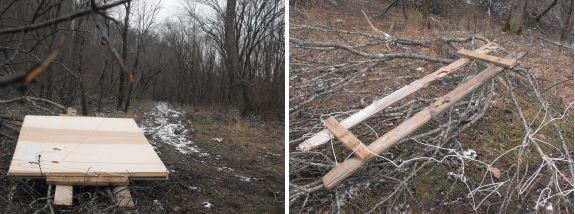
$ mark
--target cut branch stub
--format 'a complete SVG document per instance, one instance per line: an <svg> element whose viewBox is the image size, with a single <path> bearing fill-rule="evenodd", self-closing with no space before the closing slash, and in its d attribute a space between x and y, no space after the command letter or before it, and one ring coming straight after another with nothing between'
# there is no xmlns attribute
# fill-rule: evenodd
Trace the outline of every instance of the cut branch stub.
<svg viewBox="0 0 575 214"><path fill-rule="evenodd" d="M473 51L464 49L462 49L457 52L457 55L476 60L478 60L482 61L503 67L508 68L512 68L517 65L515 61L514 61L501 58Z"/></svg>
<svg viewBox="0 0 575 214"><path fill-rule="evenodd" d="M351 150L363 161L368 160L371 156L370 152L366 150L367 147L357 138L351 133L333 117L329 117L329 118L323 121L326 126L335 136L339 140L340 140L345 147Z"/></svg>

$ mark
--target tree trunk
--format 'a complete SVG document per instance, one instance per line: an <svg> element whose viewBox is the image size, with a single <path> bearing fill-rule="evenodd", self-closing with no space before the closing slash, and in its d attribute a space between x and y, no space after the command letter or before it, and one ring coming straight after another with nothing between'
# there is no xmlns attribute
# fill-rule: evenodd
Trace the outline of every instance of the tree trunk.
<svg viewBox="0 0 575 214"><path fill-rule="evenodd" d="M129 22L129 18L131 2L127 2L125 7L126 13L124 21L123 31L121 37L122 35L122 56L123 64L126 65L127 57L127 37ZM125 83L124 82L125 76L121 70L121 67L119 73L120 75L119 82L118 102L117 109L119 111L121 111L123 102L124 94L123 92Z"/></svg>
<svg viewBox="0 0 575 214"><path fill-rule="evenodd" d="M573 10L573 0L565 0L570 2L568 8L568 14L567 14L563 17L565 17L564 26L561 35L561 40L566 40L569 35L569 31L568 30L572 25L573 24L569 24L572 16Z"/></svg>
<svg viewBox="0 0 575 214"><path fill-rule="evenodd" d="M542 17L550 11L550 9L551 9L557 4L558 0L554 0L549 7L544 10L538 17L536 17L535 21L538 22L539 22Z"/></svg>
<svg viewBox="0 0 575 214"><path fill-rule="evenodd" d="M430 4L429 0L424 0L423 11L423 28L426 29L431 29L430 22L430 17L429 19L430 13Z"/></svg>
<svg viewBox="0 0 575 214"><path fill-rule="evenodd" d="M234 98L235 104L239 112L243 111L245 107L245 103L246 97L242 86L240 82L239 76L241 72L238 52L235 38L236 38L235 26L236 8L236 0L227 0L226 12L225 17L225 32L226 48L227 56L230 66L230 72L232 85L234 94Z"/></svg>
<svg viewBox="0 0 575 214"><path fill-rule="evenodd" d="M504 33L505 32L509 32L519 34L521 34L521 30L526 12L526 10L529 0L515 0L512 4L511 10L507 20L503 28Z"/></svg>

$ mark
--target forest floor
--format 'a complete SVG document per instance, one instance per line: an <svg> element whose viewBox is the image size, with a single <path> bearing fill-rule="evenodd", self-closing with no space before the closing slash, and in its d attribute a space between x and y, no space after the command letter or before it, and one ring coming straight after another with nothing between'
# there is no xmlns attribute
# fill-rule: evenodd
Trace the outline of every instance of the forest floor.
<svg viewBox="0 0 575 214"><path fill-rule="evenodd" d="M394 178L382 176L385 172L359 170L331 190L313 188L312 192L290 200L290 212L295 213L364 213L368 211L391 213L453 213L474 212L485 213L498 212L505 202L507 212L533 212L537 205L545 212L563 213L554 206L559 199L555 198L552 203L540 203L542 191L548 184L549 174L539 174L534 182L525 186L531 188L520 196L508 197L506 191L519 187L508 185L507 181L487 175L487 167L478 161L489 163L497 159L496 166L506 173L512 173L518 157L517 150L512 149L523 142L525 133L509 95L508 89L501 75L495 79L495 89L492 102L482 119L454 139L467 151L472 150L477 154L476 161L465 161L465 182L453 178L454 166L448 162L427 164L406 185L405 190L390 198L383 199L402 185L397 183L407 176L407 171ZM347 117L349 112L361 109L415 80L435 71L444 65L426 62L406 64L410 59L390 60L385 65L389 69L384 71L384 65L378 65L336 92L331 92L325 87L358 70L340 72L330 76L330 69L316 73L309 71L320 67L361 61L361 57L342 50L328 52L329 48L290 49L290 53L302 54L295 60L290 57L290 108L305 102L313 96L312 92L328 92L303 106L301 111L290 113L290 184L312 189L331 168L327 163L342 163L351 153L337 143L312 150L320 155L305 155L298 151L297 145L322 129L321 121L332 114ZM544 32L538 27L525 27L522 35L501 33L502 21L494 21L486 13L469 6L451 10L449 15L431 15L431 30L423 29L415 11L407 10L407 21L400 6L394 6L384 16L377 18L369 16L374 26L393 36L417 40L429 39L434 40L440 36L448 38L466 38L473 35L480 35L498 44L508 53L517 50L524 50L528 52L520 67L525 68L536 78L540 92L553 111L566 114L558 125L573 158L573 38L564 43L571 48L562 48L538 38L559 41L558 34ZM342 1L325 1L321 4L310 0L311 4L302 3L297 6L301 13L290 8L290 24L302 26L307 25L322 25L351 32L359 31L383 37L369 26L361 11L366 9L373 14L384 9L390 2L382 3ZM531 128L538 129L544 113L531 88L519 75L510 74L516 98ZM328 31L291 27L289 36L308 41L330 42L359 47L369 38ZM406 108L397 119L388 119L385 123L377 122L386 119L382 114L365 122L371 126L349 129L353 133L363 133L359 139L367 145L377 139L374 130L381 136L404 120ZM459 81L440 80L432 83L390 107L396 108L415 98L433 98L442 96L458 85ZM544 124L536 137L549 145L541 144L544 152L556 156L566 155L553 149L562 143L552 126ZM447 45L436 42L428 48L402 46L409 51L436 57L451 58L455 57L446 53ZM539 173L538 168L542 163L541 156L533 153L522 161L528 161L527 176ZM357 48L370 53L389 53L406 52L399 46L381 46L383 49ZM402 145L390 148L385 156L391 159L409 151L409 147ZM484 183L484 179L503 183L500 189L485 188L473 193L469 192ZM558 182L569 187L568 197L573 198L571 177ZM322 84L305 87L300 83L311 79ZM438 122L420 127L425 131L437 127ZM453 74L468 73L469 68L463 68ZM316 162L324 157L332 161ZM294 85L301 89L291 90ZM409 77L395 80L394 77ZM559 164L567 171L566 165Z"/></svg>
<svg viewBox="0 0 575 214"><path fill-rule="evenodd" d="M106 117L133 117L142 131L170 172L169 181L132 181L129 187L137 205L130 209L116 208L112 210L126 212L181 213L284 213L284 125L280 122L264 122L256 118L246 118L238 122L233 111L222 113L207 107L194 111L188 106L171 105L164 102L138 101L132 104L128 113L113 111L115 105L112 101L102 107ZM114 204L106 197L102 197L97 200L97 206L89 205L89 195L97 195L107 187L83 187L74 189L74 207L54 207L58 211L95 211L100 210ZM8 169L15 142L4 141L0 173L5 175ZM25 109L20 106L7 107L0 114L20 115L33 114L29 110L35 108L26 103ZM27 181L28 185L41 196L46 194L46 185L41 182ZM3 190L8 191L18 182L4 177L2 180ZM14 199L14 203L25 205L34 199L25 196Z"/></svg>

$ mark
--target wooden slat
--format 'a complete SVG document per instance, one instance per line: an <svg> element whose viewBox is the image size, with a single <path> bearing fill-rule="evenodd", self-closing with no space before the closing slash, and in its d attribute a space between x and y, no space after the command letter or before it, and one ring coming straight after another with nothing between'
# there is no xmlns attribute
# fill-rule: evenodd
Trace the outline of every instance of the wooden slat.
<svg viewBox="0 0 575 214"><path fill-rule="evenodd" d="M56 187L54 197L54 205L61 205L70 206L72 205L73 195L73 186L67 185L56 185Z"/></svg>
<svg viewBox="0 0 575 214"><path fill-rule="evenodd" d="M368 149L375 154L380 154L400 140L430 120L431 116L429 106L419 113L408 119L378 139L368 146ZM501 72L505 68L493 65L486 69L468 81L464 83L452 91L435 102L436 110L438 114L447 109L466 95L474 90L485 82ZM324 186L329 189L352 174L365 164L372 158L365 162L357 158L351 158L343 163L335 167L327 174L322 179ZM505 58L509 60L518 60L527 54L525 51L517 51Z"/></svg>
<svg viewBox="0 0 575 214"><path fill-rule="evenodd" d="M128 185L129 183L128 177L121 177L119 176L115 177L92 177L90 176L80 177L58 176L60 177L52 176L48 176L46 182L47 184L58 185L76 185L99 186L122 185Z"/></svg>
<svg viewBox="0 0 575 214"><path fill-rule="evenodd" d="M503 67L508 68L512 68L517 65L515 61L514 61L501 58L469 50L463 49L462 49L457 52L457 55L463 56L464 57L482 61Z"/></svg>
<svg viewBox="0 0 575 214"><path fill-rule="evenodd" d="M372 104L340 122L342 126L348 129L358 124L403 98L424 87L433 81L441 78L464 66L472 61L472 59L466 58L462 58L447 66L443 67L436 71L400 89ZM306 152L325 143L331 139L330 131L326 129L318 133L312 137L299 144L300 151ZM497 48L499 46L494 43L489 43L474 51L481 53L487 53Z"/></svg>
<svg viewBox="0 0 575 214"><path fill-rule="evenodd" d="M333 117L329 117L329 118L323 121L326 126L342 143L346 147L352 151L354 151L355 155L359 157L362 160L368 160L371 154L364 148L368 148L364 144L344 127Z"/></svg>
<svg viewBox="0 0 575 214"><path fill-rule="evenodd" d="M128 188L126 187L128 186L119 186L114 189L114 192L116 196L116 198L119 202L119 207L125 207L129 208L134 207L133 198L132 198Z"/></svg>

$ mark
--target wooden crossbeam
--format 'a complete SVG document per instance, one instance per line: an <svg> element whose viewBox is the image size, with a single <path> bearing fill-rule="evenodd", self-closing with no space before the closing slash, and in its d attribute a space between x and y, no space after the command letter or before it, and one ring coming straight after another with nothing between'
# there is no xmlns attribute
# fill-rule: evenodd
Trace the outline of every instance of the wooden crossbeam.
<svg viewBox="0 0 575 214"><path fill-rule="evenodd" d="M376 154L380 154L400 140L420 127L431 119L430 106L419 112L419 113L408 119L378 139L368 146L368 150ZM501 72L505 68L494 65L486 69L477 75L461 85L434 103L437 114L439 114L447 109L469 93L474 90L485 82ZM350 158L343 163L336 166L327 174L322 179L324 186L329 189L352 174L373 158L363 161L358 158ZM517 51L512 54L504 58L506 59L515 61L526 55L527 53L523 51Z"/></svg>
<svg viewBox="0 0 575 214"><path fill-rule="evenodd" d="M54 197L54 205L61 205L70 206L72 205L73 195L73 186L67 185L56 185L56 187Z"/></svg>
<svg viewBox="0 0 575 214"><path fill-rule="evenodd" d="M91 177L87 176L83 177L61 176L49 176L46 180L46 184L59 185L78 185L99 186L122 185L128 185L129 183L128 177L119 177L121 176L113 177Z"/></svg>
<svg viewBox="0 0 575 214"><path fill-rule="evenodd" d="M116 198L119 202L119 207L125 207L129 208L134 207L134 203L128 188L126 187L128 186L119 186L114 189L114 192L116 196Z"/></svg>
<svg viewBox="0 0 575 214"><path fill-rule="evenodd" d="M358 124L384 109L390 106L401 99L424 87L433 81L441 78L464 66L473 60L469 58L462 58L447 66L443 67L436 71L402 88L383 98L363 109L340 122L342 126L348 129ZM331 139L333 135L331 135L329 130L327 129L318 133L312 137L299 144L300 151L306 152L325 143ZM477 53L487 53L497 48L499 46L494 43L489 43L475 50Z"/></svg>
<svg viewBox="0 0 575 214"><path fill-rule="evenodd" d="M464 49L460 49L456 54L464 57L482 61L503 67L508 68L512 68L516 65L516 61L509 60L502 58L492 56L474 51Z"/></svg>
<svg viewBox="0 0 575 214"><path fill-rule="evenodd" d="M337 139L341 141L344 146L353 151L354 151L355 155L359 157L360 159L364 161L368 160L371 154L364 148L368 148L364 144L344 127L333 117L329 117L329 118L323 121L327 128L335 135Z"/></svg>

